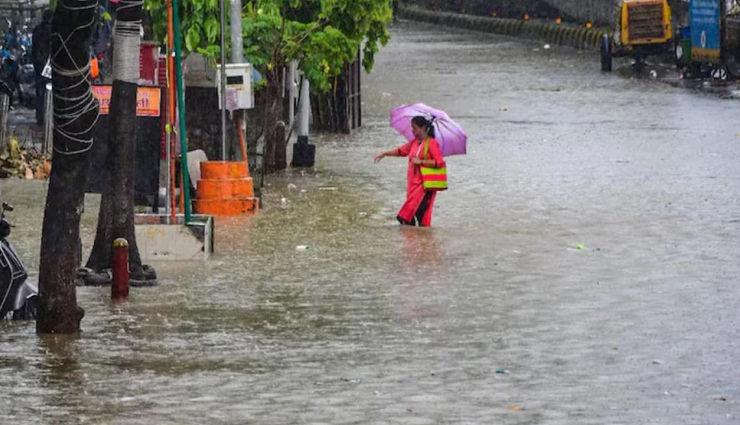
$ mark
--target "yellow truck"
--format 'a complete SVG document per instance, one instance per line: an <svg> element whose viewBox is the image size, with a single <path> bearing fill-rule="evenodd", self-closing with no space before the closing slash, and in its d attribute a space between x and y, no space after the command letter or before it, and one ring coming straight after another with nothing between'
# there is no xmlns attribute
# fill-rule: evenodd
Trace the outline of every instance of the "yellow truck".
<svg viewBox="0 0 740 425"><path fill-rule="evenodd" d="M636 64L641 65L646 56L672 53L675 49L673 41L672 14L667 0L623 0L618 4L615 16L615 33L603 35L600 43L601 61L601 70L607 72L611 72L613 58L628 56L634 58Z"/></svg>

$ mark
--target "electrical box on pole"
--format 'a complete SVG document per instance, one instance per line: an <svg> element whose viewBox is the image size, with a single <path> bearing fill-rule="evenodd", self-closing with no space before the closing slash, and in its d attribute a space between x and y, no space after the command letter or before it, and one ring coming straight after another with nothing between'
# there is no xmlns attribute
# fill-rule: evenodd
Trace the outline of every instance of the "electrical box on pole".
<svg viewBox="0 0 740 425"><path fill-rule="evenodd" d="M225 90L226 88L226 110L231 111L250 109L254 108L254 101L252 75L252 64L248 63L242 63L238 64L227 64L225 69L226 79ZM215 82L218 89L219 100L219 104L222 104L221 100L223 95L222 91L221 76L221 65L217 65L216 80Z"/></svg>

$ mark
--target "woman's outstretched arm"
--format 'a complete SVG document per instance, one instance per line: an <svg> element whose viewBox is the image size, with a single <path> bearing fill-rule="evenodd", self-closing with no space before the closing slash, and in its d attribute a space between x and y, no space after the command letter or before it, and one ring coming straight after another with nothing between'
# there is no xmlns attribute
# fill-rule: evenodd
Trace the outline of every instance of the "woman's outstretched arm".
<svg viewBox="0 0 740 425"><path fill-rule="evenodd" d="M375 157L375 161L376 163L383 159L383 158L387 156L396 157L404 157L409 155L411 147L413 141L410 142L398 148L391 150L382 152Z"/></svg>

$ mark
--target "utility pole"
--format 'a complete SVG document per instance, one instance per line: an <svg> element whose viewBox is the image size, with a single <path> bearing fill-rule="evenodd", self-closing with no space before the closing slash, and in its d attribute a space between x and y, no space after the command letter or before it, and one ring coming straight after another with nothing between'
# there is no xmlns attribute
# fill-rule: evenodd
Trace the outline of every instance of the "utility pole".
<svg viewBox="0 0 740 425"><path fill-rule="evenodd" d="M304 76L301 88L301 102L299 109L298 143L305 144L309 144L309 130L310 108L310 85L308 79Z"/></svg>
<svg viewBox="0 0 740 425"><path fill-rule="evenodd" d="M298 116L298 140L293 146L293 152L292 167L313 167L315 162L316 146L309 143L309 132L310 110L311 106L310 97L310 84L305 74L302 79L299 111Z"/></svg>
<svg viewBox="0 0 740 425"><path fill-rule="evenodd" d="M226 97L227 76L226 71L226 11L225 0L220 0L221 24L221 41L220 45L221 49L220 59L221 57L220 78L221 102L221 133L222 155L222 161L228 161L227 143L226 104L227 104Z"/></svg>
<svg viewBox="0 0 740 425"><path fill-rule="evenodd" d="M286 82L286 89L288 101L288 128L292 130L295 123L296 113L295 108L296 110L295 99L298 97L296 92L300 90L295 84L298 74L298 65L297 61L291 61L288 66Z"/></svg>
<svg viewBox="0 0 740 425"><path fill-rule="evenodd" d="M242 0L230 0L230 22L231 44L231 63L236 64L245 63L242 31ZM237 123L236 130L242 134L239 140L246 141L246 115L241 109L233 112L234 121ZM243 155L246 155L246 143L245 143ZM246 161L246 156L241 160Z"/></svg>
<svg viewBox="0 0 740 425"><path fill-rule="evenodd" d="M244 63L243 49L242 22L242 0L230 0L230 21L231 43L231 63Z"/></svg>

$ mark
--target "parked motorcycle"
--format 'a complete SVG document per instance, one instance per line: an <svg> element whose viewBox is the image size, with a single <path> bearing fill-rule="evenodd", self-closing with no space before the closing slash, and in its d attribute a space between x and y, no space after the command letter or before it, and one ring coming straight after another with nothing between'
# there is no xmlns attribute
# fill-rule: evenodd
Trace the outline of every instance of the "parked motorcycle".
<svg viewBox="0 0 740 425"><path fill-rule="evenodd" d="M11 97L11 105L19 104L28 107L34 107L35 103L35 75L33 65L21 62L17 55L5 49L0 49L0 90Z"/></svg>
<svg viewBox="0 0 740 425"><path fill-rule="evenodd" d="M27 320L35 318L39 302L38 289L37 283L29 281L27 271L13 246L7 239L10 234L11 226L4 213L13 211L13 207L7 203L3 203L0 219L0 319Z"/></svg>
<svg viewBox="0 0 740 425"><path fill-rule="evenodd" d="M31 59L32 39L28 18L24 24L18 19L12 21L6 18L5 23L7 27L0 52L0 91L10 97L10 105L20 105L33 108L35 104L35 74Z"/></svg>

